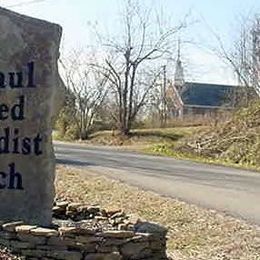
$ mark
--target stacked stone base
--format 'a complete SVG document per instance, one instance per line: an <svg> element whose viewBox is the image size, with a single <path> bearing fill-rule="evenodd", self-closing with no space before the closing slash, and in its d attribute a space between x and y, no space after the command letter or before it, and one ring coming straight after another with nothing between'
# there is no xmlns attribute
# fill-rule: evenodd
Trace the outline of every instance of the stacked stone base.
<svg viewBox="0 0 260 260"><path fill-rule="evenodd" d="M51 228L44 228L35 226L27 225L21 222L1 223L0 240L0 244L8 249L15 254L20 255L26 259L49 259L82 260L115 260L146 259L153 260L167 259L166 254L166 233L164 228L152 223L140 222L133 224L133 230L102 230L92 229L88 227L83 227L83 225L65 226L55 226Z"/></svg>

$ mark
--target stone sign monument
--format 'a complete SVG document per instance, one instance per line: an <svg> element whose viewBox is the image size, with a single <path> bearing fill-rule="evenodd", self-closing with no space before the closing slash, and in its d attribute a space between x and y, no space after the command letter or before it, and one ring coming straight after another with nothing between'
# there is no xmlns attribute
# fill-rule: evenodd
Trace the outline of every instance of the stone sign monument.
<svg viewBox="0 0 260 260"><path fill-rule="evenodd" d="M52 120L58 109L57 100L61 100L61 93L62 82L59 76L57 62L59 55L59 47L61 35L61 27L57 25L36 19L17 14L6 9L0 8L0 200L0 220L21 220L29 224L47 226L51 223L54 194L54 183L55 161L51 138L52 126Z"/></svg>

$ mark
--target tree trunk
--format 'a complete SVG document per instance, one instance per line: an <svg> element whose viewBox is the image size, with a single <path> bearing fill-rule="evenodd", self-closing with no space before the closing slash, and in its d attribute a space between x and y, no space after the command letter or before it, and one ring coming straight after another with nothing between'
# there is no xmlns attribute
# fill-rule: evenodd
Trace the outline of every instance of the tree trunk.
<svg viewBox="0 0 260 260"><path fill-rule="evenodd" d="M80 139L83 140L87 140L88 138L88 132L84 129L83 128L80 132Z"/></svg>
<svg viewBox="0 0 260 260"><path fill-rule="evenodd" d="M125 121L121 123L120 130L120 134L124 136L128 136L130 132L130 130L127 124L125 124Z"/></svg>

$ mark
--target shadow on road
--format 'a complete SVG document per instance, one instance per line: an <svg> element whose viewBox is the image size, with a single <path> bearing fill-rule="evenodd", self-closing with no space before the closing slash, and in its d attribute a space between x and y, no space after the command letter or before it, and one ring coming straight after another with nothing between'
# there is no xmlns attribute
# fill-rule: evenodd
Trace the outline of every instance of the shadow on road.
<svg viewBox="0 0 260 260"><path fill-rule="evenodd" d="M95 164L87 162L73 160L65 159L56 159L56 163L59 164L74 166L79 166L84 167L82 166L86 167L88 166L95 165Z"/></svg>

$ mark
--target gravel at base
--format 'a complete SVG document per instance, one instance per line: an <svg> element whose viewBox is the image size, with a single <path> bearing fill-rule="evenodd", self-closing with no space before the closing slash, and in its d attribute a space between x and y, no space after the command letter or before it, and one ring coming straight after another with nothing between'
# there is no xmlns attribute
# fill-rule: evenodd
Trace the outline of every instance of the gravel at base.
<svg viewBox="0 0 260 260"><path fill-rule="evenodd" d="M12 254L5 248L0 246L0 259L3 260L19 260L20 258Z"/></svg>

